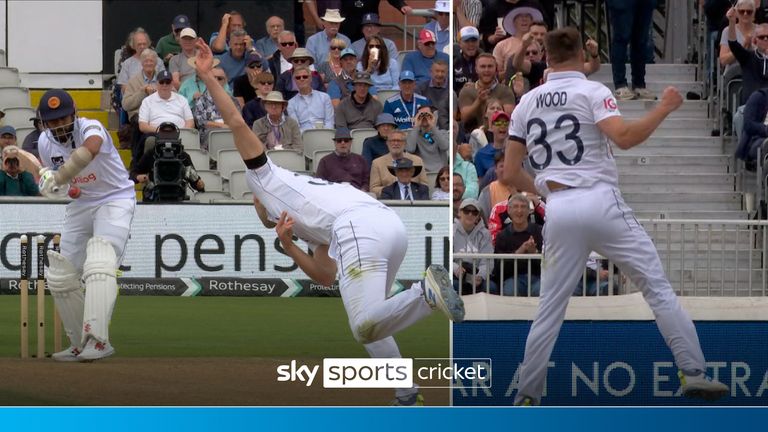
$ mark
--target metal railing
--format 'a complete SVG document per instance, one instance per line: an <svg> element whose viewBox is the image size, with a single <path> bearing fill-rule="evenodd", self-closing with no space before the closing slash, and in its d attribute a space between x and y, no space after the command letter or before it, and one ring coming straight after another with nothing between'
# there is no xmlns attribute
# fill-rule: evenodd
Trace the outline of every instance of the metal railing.
<svg viewBox="0 0 768 432"><path fill-rule="evenodd" d="M641 221L656 245L665 273L676 293L685 296L744 296L761 297L768 296L767 272L768 268L768 256L766 248L768 244L768 221L712 220L661 220L654 219ZM533 293L517 290L503 289L505 281L521 277L527 287L535 286L535 281L530 272L531 262L542 258L540 254L496 254L454 253L454 266L458 260L467 262L473 274L485 263L485 274L480 275L484 281L490 280L495 259L515 260L512 275L497 272L497 280L492 280L496 287L478 285L472 281L470 293L485 291L494 291L503 295L524 295ZM610 295L637 292L637 288L614 271L613 263L608 262L609 277L606 288L599 279L595 285L589 285L585 274L582 278L581 294L594 295ZM578 289L574 287L575 295L579 295Z"/></svg>

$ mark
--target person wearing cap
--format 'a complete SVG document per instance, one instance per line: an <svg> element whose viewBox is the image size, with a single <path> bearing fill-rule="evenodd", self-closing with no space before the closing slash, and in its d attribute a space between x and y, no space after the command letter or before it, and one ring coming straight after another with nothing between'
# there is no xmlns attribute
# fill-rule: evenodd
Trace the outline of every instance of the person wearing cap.
<svg viewBox="0 0 768 432"><path fill-rule="evenodd" d="M475 82L478 78L475 68L475 62L477 57L482 51L479 47L480 35L476 27L463 27L459 33L460 36L458 45L461 51L454 56L454 61L453 66L454 70L453 81L453 91L457 94L459 94L464 85L469 82Z"/></svg>
<svg viewBox="0 0 768 432"><path fill-rule="evenodd" d="M303 145L300 128L298 122L286 114L287 103L279 91L272 91L262 100L267 114L253 121L252 130L259 138L267 150L280 149L294 150L298 152L303 152Z"/></svg>
<svg viewBox="0 0 768 432"><path fill-rule="evenodd" d="M77 117L74 99L62 89L50 89L41 96L37 111L46 131L40 135L38 151L43 168L40 172L40 193L47 198L66 197L70 184L79 187L79 196L67 205L61 232L60 254L50 249L47 253L49 267L47 283L70 342L69 348L51 355L54 361L93 361L112 355L115 351L110 342L109 324L118 294L116 275L125 251L136 202L134 186L108 131L99 121ZM170 73L167 78L170 89Z"/></svg>
<svg viewBox="0 0 768 432"><path fill-rule="evenodd" d="M409 129L413 127L413 120L419 107L426 105L431 105L431 103L427 98L415 93L416 84L414 74L409 70L403 70L400 74L399 80L400 82L400 92L396 95L392 96L385 101L384 106L384 112L391 114L394 118L399 129Z"/></svg>
<svg viewBox="0 0 768 432"><path fill-rule="evenodd" d="M145 154L145 142L148 138L153 137L162 122L172 122L179 128L194 128L195 126L193 114L186 99L178 93L173 92L172 77L168 71L162 71L157 77L157 91L143 99L139 108L138 119L139 131L143 134L134 144L132 148L132 167Z"/></svg>
<svg viewBox="0 0 768 432"><path fill-rule="evenodd" d="M437 109L433 106L426 105L419 108L415 117L414 126L410 131L407 136L406 152L419 155L423 161L423 165L427 172L437 172L444 166L449 165L450 136L449 131L445 129L440 129L437 125L439 114Z"/></svg>
<svg viewBox="0 0 768 432"><path fill-rule="evenodd" d="M168 68L170 59L181 51L180 42L181 35L180 34L183 29L191 27L189 19L187 16L182 14L175 17L172 22L172 31L168 34L160 38L157 43L156 48L158 55Z"/></svg>
<svg viewBox="0 0 768 432"><path fill-rule="evenodd" d="M158 57L152 49L146 49L141 54L142 66L142 70L128 81L123 93L122 104L123 109L127 112L129 120L135 124L133 117L137 115L142 102L146 97L157 91L157 78L159 73L156 72L156 68Z"/></svg>
<svg viewBox="0 0 768 432"><path fill-rule="evenodd" d="M367 194L348 185L328 182L295 173L274 164L266 153L263 144L247 126L223 89L211 74L212 53L205 43L199 39L197 70L208 86L226 122L231 125L235 144L246 168L247 183L253 194L257 216L265 227L274 228L283 251L310 279L328 287L338 278L338 285L354 339L363 344L372 358L400 358L400 353L393 336L438 309L458 323L464 319L464 304L452 289L447 270L437 265L428 266L423 284L415 283L407 290L392 296L386 294L407 251L406 228L396 213ZM424 404L417 386L395 389L396 404L405 405ZM309 69L298 66L293 72L305 75L301 81L309 81ZM295 242L294 235L309 245L311 253ZM311 89L307 85L297 97Z"/></svg>
<svg viewBox="0 0 768 432"><path fill-rule="evenodd" d="M208 151L209 130L222 129L228 129L229 127L223 120L221 115L216 107L207 88L202 96L196 100L192 112L194 120L194 124L199 132L201 149ZM226 82L227 78L223 69L219 68L213 68L213 74L217 81ZM240 105L239 102L233 96L233 102L239 109Z"/></svg>
<svg viewBox="0 0 768 432"><path fill-rule="evenodd" d="M121 91L125 92L125 87L130 79L141 72L142 68L141 53L146 49L150 48L151 44L151 40L145 29L138 28L132 32L128 42L130 47L135 52L120 64L120 70L117 77L116 83L121 86ZM156 73L166 69L162 60L158 57L157 60Z"/></svg>
<svg viewBox="0 0 768 432"><path fill-rule="evenodd" d="M273 52L269 59L269 68L272 74L277 78L283 73L291 69L294 65L288 60L292 57L295 50L298 46L295 35L292 31L284 30L278 36L278 44L277 51Z"/></svg>
<svg viewBox="0 0 768 432"><path fill-rule="evenodd" d="M458 217L453 226L453 252L462 254L493 253L493 247L490 234L482 221L481 209L476 199L470 198L462 200L458 208ZM453 263L454 288L463 295L473 294L479 292L486 292L498 294L498 287L490 278L493 267L493 261L484 259L474 260L456 258Z"/></svg>
<svg viewBox="0 0 768 432"><path fill-rule="evenodd" d="M308 67L304 66L297 66L292 70L293 78L298 88L298 92L288 102L288 115L295 119L298 123L302 132L306 130L320 127L327 129L334 129L334 110L329 96L325 93L321 91L313 89L311 83L312 73Z"/></svg>
<svg viewBox="0 0 768 432"><path fill-rule="evenodd" d="M267 35L257 40L253 47L265 58L271 55L278 50L278 38L280 33L285 30L285 24L283 19L278 16L271 16L266 20L265 24Z"/></svg>
<svg viewBox="0 0 768 432"><path fill-rule="evenodd" d="M326 60L318 65L316 69L321 76L326 89L331 81L343 73L343 67L341 57L342 53L348 48L347 43L343 40L339 38L335 38L331 41L329 54Z"/></svg>
<svg viewBox="0 0 768 432"><path fill-rule="evenodd" d="M345 35L339 32L340 25L345 19L341 15L338 9L327 9L324 16L321 18L324 24L324 30L314 34L307 39L306 47L318 63L326 61L329 53L331 41L335 38L343 39L347 47L351 45L351 40Z"/></svg>
<svg viewBox="0 0 768 432"><path fill-rule="evenodd" d="M190 59L196 55L195 44L197 37L197 33L190 26L181 30L179 37L179 41L181 49L177 54L172 57L168 63L168 69L171 73L173 77L173 85L177 91L185 81L195 75L194 67L189 64Z"/></svg>
<svg viewBox="0 0 768 432"><path fill-rule="evenodd" d="M243 13L233 10L223 14L220 27L219 32L213 32L209 40L210 46L215 54L221 54L231 49L231 40L233 33L241 31L245 34L243 41L245 42L247 51L253 50L252 41L245 30L247 24L242 14Z"/></svg>
<svg viewBox="0 0 768 432"><path fill-rule="evenodd" d="M430 11L434 18L424 26L423 29L429 30L436 35L437 42L436 47L439 52L443 52L444 48L449 45L451 37L450 32L450 25L449 23L451 11L451 2L444 0L438 0Z"/></svg>
<svg viewBox="0 0 768 432"><path fill-rule="evenodd" d="M281 91L285 99L289 100L295 96L299 91L299 84L293 79L293 69L297 67L305 67L309 69L311 74L310 83L310 87L314 90L324 92L325 89L322 78L314 69L314 58L310 52L304 48L296 48L289 59L292 65L291 69L285 71L278 77L275 86L276 90Z"/></svg>
<svg viewBox="0 0 768 432"><path fill-rule="evenodd" d="M380 0L371 0L347 1L341 1L340 9L341 15L347 19L341 25L340 31L348 36L353 40L357 40L363 36L362 30L360 24L366 14L379 14ZM403 0L386 0L390 5L399 11L404 15L410 14L413 9Z"/></svg>
<svg viewBox="0 0 768 432"><path fill-rule="evenodd" d="M390 185L396 181L396 177L389 172L394 160L405 158L410 159L416 165L423 167L423 161L419 156L411 154L405 153L406 139L406 133L397 129L389 133L387 141L388 153L373 160L371 167L369 190L379 197L383 188ZM424 171L415 175L417 182L428 185L428 180Z"/></svg>
<svg viewBox="0 0 768 432"><path fill-rule="evenodd" d="M501 0L484 8L480 21L477 27L482 37L485 52L492 52L496 44L510 36L509 35L503 25L503 19L508 16L509 12L516 8L526 7L535 9L545 16L545 21L552 27L553 6L547 5L546 10L541 1L533 0ZM499 26L499 20L502 20L502 24ZM550 1L545 2L550 4Z"/></svg>
<svg viewBox="0 0 768 432"><path fill-rule="evenodd" d="M0 127L0 150L8 146L12 145L16 145L17 141L17 136L16 129L12 126L7 125Z"/></svg>
<svg viewBox="0 0 768 432"><path fill-rule="evenodd" d="M508 130L510 122L510 117L505 111L497 111L491 116L489 129L493 136L493 140L476 152L474 159L478 177L483 177L488 169L494 166L494 157L498 154L504 152L508 136Z"/></svg>
<svg viewBox="0 0 768 432"><path fill-rule="evenodd" d="M448 78L449 70L449 63L439 59L434 61L431 67L431 78L425 82L417 83L416 92L430 100L431 104L437 108L439 114L438 119L438 128L448 131L449 126L450 114L450 98L452 93L449 89L449 82Z"/></svg>
<svg viewBox="0 0 768 432"><path fill-rule="evenodd" d="M429 186L412 181L412 179L422 171L422 167L407 158L402 158L393 161L392 165L388 167L390 174L396 177L396 181L382 189L379 199L384 200L403 200L407 201L424 200L429 200Z"/></svg>
<svg viewBox="0 0 768 432"><path fill-rule="evenodd" d="M257 78L265 71L266 62L258 52L253 51L247 54L245 72L246 73L234 79L232 85L233 91L233 95L238 101L241 107L248 102L252 100L256 97L256 91L259 86Z"/></svg>
<svg viewBox="0 0 768 432"><path fill-rule="evenodd" d="M362 26L362 37L354 41L351 46L358 58L362 58L368 40L374 36L378 36L383 40L390 58L397 60L399 52L395 43L391 39L380 36L381 26L379 15L376 13L367 13L363 15L361 24Z"/></svg>
<svg viewBox="0 0 768 432"><path fill-rule="evenodd" d="M419 32L419 36L416 51L410 52L404 58L401 70L408 70L414 73L416 82L428 81L430 78L430 68L435 59L443 59L450 65L450 56L436 49L436 44L437 40L435 35L431 30L423 29Z"/></svg>
<svg viewBox="0 0 768 432"><path fill-rule="evenodd" d="M373 160L388 153L387 141L389 134L397 128L393 115L386 113L381 113L376 118L374 125L377 131L376 135L365 139L363 145L362 154L369 168L371 167Z"/></svg>
<svg viewBox="0 0 768 432"><path fill-rule="evenodd" d="M246 40L247 34L243 29L233 31L230 35L228 45L230 49L216 57L221 61L221 66L225 71L231 87L234 79L244 74L249 51L246 47Z"/></svg>
<svg viewBox="0 0 768 432"><path fill-rule="evenodd" d="M10 145L2 148L2 167L0 167L0 196L38 196L40 193L37 183L32 173L22 169L20 160L18 155L19 149L14 145Z"/></svg>
<svg viewBox="0 0 768 432"><path fill-rule="evenodd" d="M369 182L369 167L364 158L360 155L351 152L352 139L349 128L337 128L334 138L335 148L334 152L323 157L319 162L317 170L315 174L319 178L332 182L339 183L346 183L351 185L357 189L368 192Z"/></svg>
<svg viewBox="0 0 768 432"><path fill-rule="evenodd" d="M346 48L341 54L341 63L342 69L339 75L329 82L327 92L332 101L333 106L336 107L340 104L341 100L349 96L354 90L353 78L356 72L357 58L355 53L351 48ZM376 87L371 86L368 91L372 96L377 94Z"/></svg>
<svg viewBox="0 0 768 432"><path fill-rule="evenodd" d="M361 59L357 66L358 70L368 72L371 76L373 86L377 91L384 90L399 90L398 80L400 69L397 59L392 57L381 36L371 36L368 40Z"/></svg>
<svg viewBox="0 0 768 432"><path fill-rule="evenodd" d="M377 116L382 112L383 108L382 104L369 93L369 88L373 86L369 73L363 72L357 72L353 78L354 92L348 97L344 98L341 102L335 109L335 124L336 128L358 129L361 128L373 128Z"/></svg>
<svg viewBox="0 0 768 432"><path fill-rule="evenodd" d="M461 118L467 130L473 130L481 125L488 100L492 98L498 99L502 104L503 110L509 114L513 111L516 103L516 98L512 89L498 82L497 73L497 66L495 58L490 53L482 53L476 57L475 66L478 76L477 81L470 85L464 85L459 95L458 103L461 114Z"/></svg>
<svg viewBox="0 0 768 432"><path fill-rule="evenodd" d="M499 68L500 76L504 76L507 62L516 52L520 51L522 43L522 37L528 33L533 22L543 20L543 15L539 9L531 7L518 7L511 10L503 19L503 26L506 33L511 36L496 44L493 50L493 55L496 59Z"/></svg>

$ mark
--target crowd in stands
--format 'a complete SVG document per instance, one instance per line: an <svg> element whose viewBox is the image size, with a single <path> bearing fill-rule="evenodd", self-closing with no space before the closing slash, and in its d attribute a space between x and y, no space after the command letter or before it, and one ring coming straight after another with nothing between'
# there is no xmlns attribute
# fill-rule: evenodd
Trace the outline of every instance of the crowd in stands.
<svg viewBox="0 0 768 432"><path fill-rule="evenodd" d="M198 35L191 20L185 14L174 17L170 32L162 37L155 47L147 31L138 27L129 35L119 63L115 91L122 114L121 146L132 149L132 168L153 148L156 129L161 122L173 122L179 129L194 128L199 132L201 151L208 152L210 131L227 129L204 84L195 74L195 39L205 37L216 57L215 74L242 110L244 119L260 137L269 151L291 150L309 158L304 140L328 139L329 152L313 164L307 163L307 171L317 168L316 175L330 181L347 182L382 199L429 200L432 195L447 200L449 182L430 184L431 177L449 166L449 75L450 1L435 1L433 16L418 33L417 49L400 57L395 43L382 35L377 2L366 2L363 8L351 8L344 2L320 2L308 1L309 19L318 31L306 37L304 46L300 46L297 34L289 30L281 17L271 16L264 21L266 36L255 41L249 34L246 19L241 12L231 11L223 15L219 30L210 35ZM353 147L351 139L357 130L370 131L361 146ZM412 10L405 2L391 0L391 4L403 14ZM326 135L308 133L316 129L333 130L333 144ZM389 188L399 184L407 189Z"/></svg>

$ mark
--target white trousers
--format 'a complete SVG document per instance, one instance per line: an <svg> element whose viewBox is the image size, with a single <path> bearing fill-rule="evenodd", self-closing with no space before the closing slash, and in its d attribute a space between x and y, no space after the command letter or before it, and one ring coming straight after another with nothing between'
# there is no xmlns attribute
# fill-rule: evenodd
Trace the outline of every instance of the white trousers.
<svg viewBox="0 0 768 432"><path fill-rule="evenodd" d="M392 335L412 325L432 312L423 297L423 289L419 283L389 298L388 293L406 253L408 240L404 224L394 211L383 206L359 209L347 212L334 223L332 240L328 253L337 261L341 296L349 321L350 327L356 340L363 344L372 358L400 358L400 353ZM418 389L396 389L397 396L407 396Z"/></svg>
<svg viewBox="0 0 768 432"><path fill-rule="evenodd" d="M122 199L95 205L67 205L65 213L65 219L61 237L61 254L69 260L77 270L81 272L86 258L86 248L88 240L94 236L99 236L109 241L115 249L118 260L118 266L122 261L124 252L128 239L136 204L135 199Z"/></svg>
<svg viewBox="0 0 768 432"><path fill-rule="evenodd" d="M581 276L589 253L594 251L610 259L639 288L654 314L658 328L672 352L678 368L687 371L705 370L705 361L692 320L682 308L663 270L656 248L647 233L635 218L633 212L625 203L618 189L601 183L588 188L574 188L551 193L547 203L547 216L543 234L544 242L541 288L538 311L527 338L523 363L520 372L519 388L515 402L520 402L526 396L539 402L544 386L549 360L563 321L567 305L575 285Z"/></svg>

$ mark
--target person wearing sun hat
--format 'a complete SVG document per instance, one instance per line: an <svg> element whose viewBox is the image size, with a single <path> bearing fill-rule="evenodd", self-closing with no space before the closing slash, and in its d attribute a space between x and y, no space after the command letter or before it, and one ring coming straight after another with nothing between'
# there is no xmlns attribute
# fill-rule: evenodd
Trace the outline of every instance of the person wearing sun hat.
<svg viewBox="0 0 768 432"><path fill-rule="evenodd" d="M286 114L288 102L283 97L281 93L277 91L271 91L262 101L267 114L254 121L252 129L264 144L268 150L277 149L285 149L294 150L299 152L303 151L303 144L301 136L301 132L297 121Z"/></svg>
<svg viewBox="0 0 768 432"><path fill-rule="evenodd" d="M521 49L523 36L529 31L532 24L543 20L543 15L538 9L531 7L523 6L511 10L503 19L503 29L510 37L505 39L497 44L493 50L493 54L497 61L500 73L502 77L506 67L507 60L512 57L515 53Z"/></svg>
<svg viewBox="0 0 768 432"><path fill-rule="evenodd" d="M436 46L438 51L442 52L445 47L449 45L451 36L450 33L450 24L449 24L451 9L451 1L438 0L430 11L433 15L433 19L422 28L432 31L436 35L437 41Z"/></svg>
<svg viewBox="0 0 768 432"><path fill-rule="evenodd" d="M482 37L483 49L487 52L492 52L496 44L510 36L511 35L504 30L503 25L499 25L499 20L507 16L509 12L517 8L528 7L538 10L544 17L544 21L546 21L551 29L553 24L551 21L552 11L550 6L544 7L539 1L533 0L500 0L490 7L484 8L480 21L477 27Z"/></svg>
<svg viewBox="0 0 768 432"><path fill-rule="evenodd" d="M322 19L324 26L324 30L313 35L307 39L306 48L314 57L317 64L319 64L327 60L329 54L331 41L335 38L342 39L348 48L352 43L348 37L343 34L339 33L340 24L345 20L340 14L338 9L327 9Z"/></svg>

